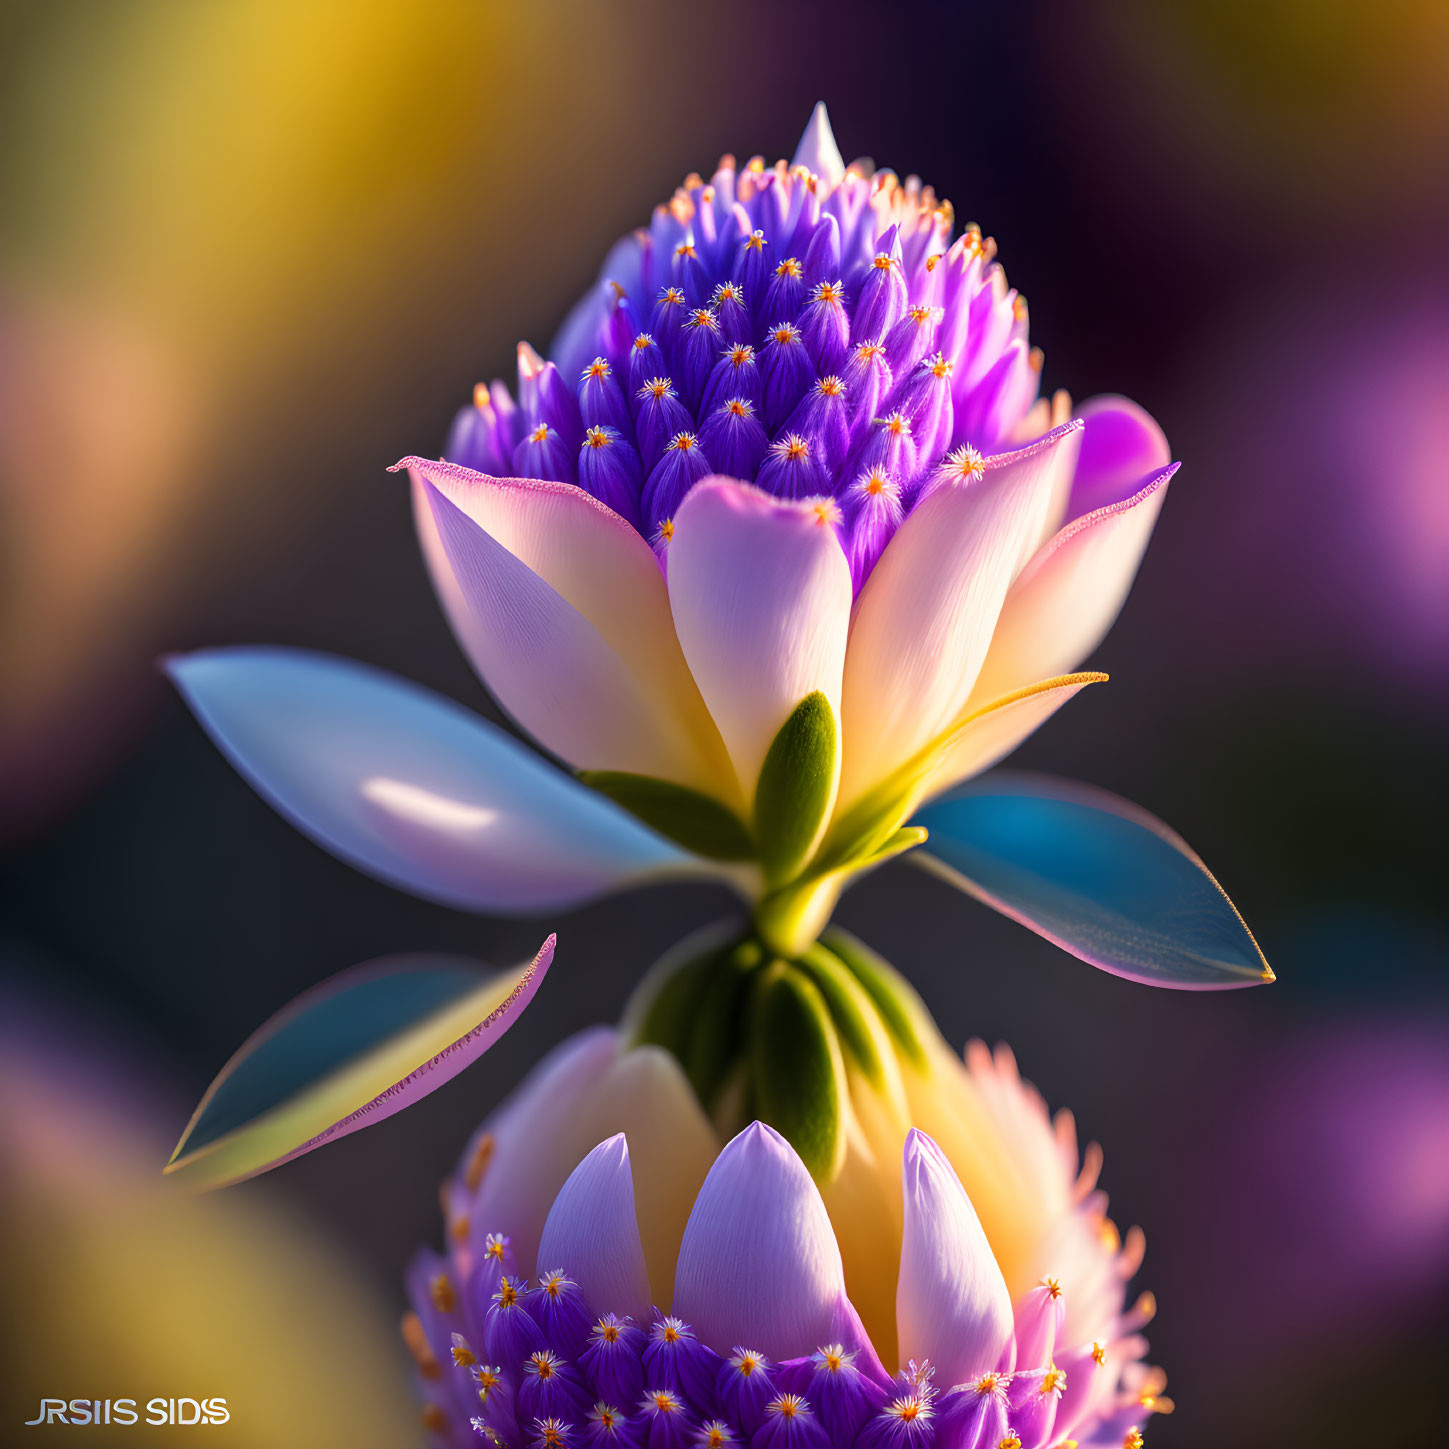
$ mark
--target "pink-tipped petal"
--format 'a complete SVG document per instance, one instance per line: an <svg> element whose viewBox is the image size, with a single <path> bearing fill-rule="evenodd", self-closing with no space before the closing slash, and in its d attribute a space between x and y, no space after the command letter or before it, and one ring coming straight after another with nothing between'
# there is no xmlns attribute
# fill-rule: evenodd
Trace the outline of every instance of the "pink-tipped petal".
<svg viewBox="0 0 1449 1449"><path fill-rule="evenodd" d="M1086 400L1075 413L1084 423L1082 446L1071 488L1065 522L1121 502L1137 493L1152 476L1162 471L1171 461L1171 453L1162 429L1144 409L1125 397L1105 395Z"/></svg>
<svg viewBox="0 0 1449 1449"><path fill-rule="evenodd" d="M815 691L824 692L838 718L852 591L849 566L835 532L828 504L781 502L742 482L716 477L698 483L678 512L669 551L668 585L675 626L686 658L748 794L752 792L763 758L781 725L803 698Z"/></svg>
<svg viewBox="0 0 1449 1449"><path fill-rule="evenodd" d="M533 479L497 479L446 463L410 458L399 464L412 478L416 524L435 587L462 646L502 704L555 752L583 767L647 773L717 792L728 774L722 745L687 668L675 635L667 591L652 550L626 521L578 487ZM449 519L450 546L439 521L439 496L480 530L484 538ZM466 558L471 585L465 594L459 572L459 558ZM551 701L567 692L568 707L557 713ZM645 715L642 736L635 725Z"/></svg>
<svg viewBox="0 0 1449 1449"><path fill-rule="evenodd" d="M1012 1336L1012 1307L1005 1281L978 1219L952 1166L932 1139L914 1128L906 1140L903 1171L904 1223L897 1300L897 1324L900 1359L930 1360L939 1383L952 1386L995 1368Z"/></svg>
<svg viewBox="0 0 1449 1449"><path fill-rule="evenodd" d="M990 458L981 477L944 482L920 500L887 546L861 594L851 631L844 678L842 731L845 750L840 798L846 805L936 737L964 707L982 665L1004 598L1042 527L1063 470L1073 467L1081 424L1069 424L1022 450Z"/></svg>
<svg viewBox="0 0 1449 1449"><path fill-rule="evenodd" d="M298 650L253 647L205 651L168 660L168 670L190 707L227 757L268 801L327 850L397 887L459 908L510 914L573 904L642 878L695 868L697 863L598 795L573 781L492 724L440 696L352 661Z"/></svg>
<svg viewBox="0 0 1449 1449"><path fill-rule="evenodd" d="M1022 686L1027 681L1070 670L1091 654L1116 619L1132 584L1177 465L1173 464L1148 477L1132 495L1070 521L1033 556L1007 595L972 697L982 702Z"/></svg>
<svg viewBox="0 0 1449 1449"><path fill-rule="evenodd" d="M538 1250L539 1264L544 1270L561 1269L578 1282L587 1300L646 1323L651 1303L648 1277L638 1228L628 1146L624 1133L618 1133L593 1149L568 1178L549 1211Z"/></svg>
<svg viewBox="0 0 1449 1449"><path fill-rule="evenodd" d="M720 1154L703 1184L688 1222L680 1249L672 1311L692 1325L703 1342L726 1354L735 1344L747 1344L777 1361L810 1353L850 1323L841 1256L824 1204L810 1174L788 1143L775 1131L757 1121L733 1139Z"/></svg>
<svg viewBox="0 0 1449 1449"><path fill-rule="evenodd" d="M668 730L657 728L662 713L593 623L430 483L424 484L439 539L466 608L459 635L476 668L504 709L532 736L576 768L617 770L677 779L693 767Z"/></svg>

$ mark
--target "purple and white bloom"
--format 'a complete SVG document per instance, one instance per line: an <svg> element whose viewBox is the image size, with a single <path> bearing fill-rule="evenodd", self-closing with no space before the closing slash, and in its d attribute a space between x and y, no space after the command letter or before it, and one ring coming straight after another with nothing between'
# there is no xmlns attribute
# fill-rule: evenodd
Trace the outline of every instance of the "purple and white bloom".
<svg viewBox="0 0 1449 1449"><path fill-rule="evenodd" d="M874 1163L875 1192L894 1209L864 1253L840 1229L858 1204L829 1198L782 1135L756 1121L725 1142L701 1112L675 1061L655 1047L628 1049L614 1032L596 1029L562 1044L477 1134L444 1189L448 1249L420 1251L407 1276L412 1309L403 1322L428 1425L437 1444L688 1446L919 1446L930 1449L1040 1449L1063 1444L1134 1449L1149 1414L1169 1410L1162 1373L1143 1363L1150 1295L1128 1305L1125 1286L1143 1256L1140 1232L1119 1238L1094 1183L1101 1156L1093 1147L1081 1163L1069 1114L1051 1120L1037 1094L1020 1081L1009 1053L974 1045L952 1072L918 1072L915 1086L945 1131L905 1127ZM856 1288L884 1271L890 1300L862 1308Z"/></svg>
<svg viewBox="0 0 1449 1449"><path fill-rule="evenodd" d="M1126 399L1039 399L1040 354L1029 345L1026 303L1008 284L993 243L917 179L842 160L820 106L790 163L723 158L711 177L691 176L645 227L618 242L546 358L520 346L516 395L502 381L478 387L454 424L443 461L407 458L422 548L447 616L484 683L537 753L491 723L407 684L334 658L273 649L212 650L170 662L178 687L220 746L261 793L328 849L394 885L461 908L497 913L547 912L649 879L715 875L739 890L770 947L793 955L814 941L850 880L903 851L1096 965L1135 979L1198 989L1271 980L1262 956L1216 883L1176 835L1128 805L1041 782L977 793L973 781L1102 673L1078 671L1123 604L1175 468L1157 423Z"/></svg>

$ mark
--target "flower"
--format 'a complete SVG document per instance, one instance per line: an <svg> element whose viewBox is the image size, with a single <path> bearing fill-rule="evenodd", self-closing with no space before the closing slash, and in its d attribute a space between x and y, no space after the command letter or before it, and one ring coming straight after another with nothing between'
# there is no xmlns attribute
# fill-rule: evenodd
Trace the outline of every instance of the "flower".
<svg viewBox="0 0 1449 1449"><path fill-rule="evenodd" d="M709 182L695 176L606 258L601 281L574 310L548 360L521 345L516 399L501 381L478 389L453 426L446 462L407 458L423 552L459 640L504 712L569 774L545 766L503 732L405 684L330 658L279 650L208 651L170 662L180 689L224 750L266 796L329 849L390 882L453 905L505 914L565 906L647 878L715 874L749 900L760 932L781 951L809 945L851 878L925 842L916 811L974 778L1102 674L1072 672L1103 637L1126 596L1174 469L1161 429L1124 398L1037 400L1040 355L1028 348L1026 309L977 227L953 237L953 209L917 180L842 162L821 106L790 165L724 159ZM1108 969L1144 974L1118 950L1103 953L948 858L975 893ZM1265 980L1261 955L1239 936L1231 965L1216 956L1213 985ZM1081 915L1081 881L1053 884L1054 907Z"/></svg>
<svg viewBox="0 0 1449 1449"><path fill-rule="evenodd" d="M920 841L901 829L918 805L992 764L1099 674L1069 674L1097 643L1125 598L1173 470L1161 430L1125 399L1037 401L1041 355L1028 346L1026 302L1008 286L993 242L972 225L952 241L953 209L917 180L842 162L821 106L790 165L723 158L710 180L692 175L644 229L618 243L555 343L551 361L520 345L516 397L501 380L479 388L455 420L443 462L406 458L425 555L458 637L505 712L584 780L721 871L760 904L760 927L779 944L808 944L850 876Z"/></svg>
<svg viewBox="0 0 1449 1449"><path fill-rule="evenodd" d="M938 1137L909 1127L872 1163L877 1195L895 1208L866 1247L841 1231L859 1206L824 1193L782 1136L755 1121L722 1146L671 1057L653 1046L629 1049L615 1032L595 1029L561 1045L477 1134L444 1189L449 1249L420 1252L407 1275L412 1309L403 1324L436 1442L529 1445L983 1446L1128 1445L1151 1413L1169 1410L1162 1374L1141 1362L1150 1295L1128 1307L1124 1288L1143 1255L1141 1233L1119 1239L1094 1183L1101 1156L1093 1147L1080 1169L1070 1116L1050 1119L1039 1097L1017 1077L1009 1052L973 1045L963 1066L933 1035L933 1066L909 1070L924 1114L938 1117ZM885 1268L891 1295L883 1311L860 1309L856 1285Z"/></svg>

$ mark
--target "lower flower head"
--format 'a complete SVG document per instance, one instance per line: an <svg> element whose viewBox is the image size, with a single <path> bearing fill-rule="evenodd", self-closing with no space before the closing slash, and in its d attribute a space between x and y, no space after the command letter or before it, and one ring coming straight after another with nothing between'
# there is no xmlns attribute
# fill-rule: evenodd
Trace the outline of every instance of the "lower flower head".
<svg viewBox="0 0 1449 1449"><path fill-rule="evenodd" d="M422 1254L410 1277L415 1314L409 1333L441 1441L466 1443L470 1416L505 1446L537 1443L544 1422L563 1444L892 1446L1114 1444L1127 1442L1152 1413L1167 1409L1161 1374L1140 1362L1150 1298L1128 1308L1122 1286L1141 1258L1140 1234L1120 1240L1095 1189L1096 1150L1079 1176L1063 1162L1071 1138L1016 1076L1009 1056L974 1048L964 1066L942 1055L906 1076L914 1115L936 1130L903 1129L888 1179L884 1153L848 1162L837 1179L818 1187L790 1145L770 1127L754 1122L720 1148L671 1056L653 1048L623 1049L612 1032L591 1032L555 1052L485 1129L492 1146L482 1179L467 1185L476 1143L444 1193L450 1220L468 1219L446 1259ZM544 1312L550 1282L573 1286L583 1330ZM476 1361L502 1341L514 1345L494 1369L483 1393ZM600 1121L623 1128L588 1151L570 1145ZM550 1265L528 1292L499 1294L497 1285ZM539 1364L549 1369L547 1415L524 1413L539 1395ZM529 1317L531 1332L501 1321L503 1296ZM897 1192L898 1226L868 1206L870 1190L883 1205ZM891 1303L884 1318L876 1284L887 1259ZM476 1249L504 1235L508 1262ZM455 1291L443 1310L434 1285L443 1276ZM866 1260L858 1229L863 1218L874 1241Z"/></svg>

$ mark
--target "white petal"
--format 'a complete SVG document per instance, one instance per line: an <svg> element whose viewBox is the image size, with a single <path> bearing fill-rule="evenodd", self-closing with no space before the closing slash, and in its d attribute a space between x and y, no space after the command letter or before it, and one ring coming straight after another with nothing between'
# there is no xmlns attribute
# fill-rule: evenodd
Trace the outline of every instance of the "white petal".
<svg viewBox="0 0 1449 1449"><path fill-rule="evenodd" d="M843 689L844 758L839 800L845 807L934 738L956 717L971 693L1009 586L1020 570L1059 489L1060 472L1073 466L1081 423L1071 423L1022 450L989 458L985 475L973 481L941 486L918 502L888 545L860 595L850 635Z"/></svg>
<svg viewBox="0 0 1449 1449"><path fill-rule="evenodd" d="M829 188L835 187L843 179L846 168L831 128L825 103L821 101L816 105L794 155L792 166L803 166L827 182Z"/></svg>
<svg viewBox="0 0 1449 1449"><path fill-rule="evenodd" d="M723 748L686 665L673 629L667 590L651 549L625 521L576 486L537 480L495 479L456 466L413 458L404 460L413 481L416 523L434 581L461 644L502 704L548 747L578 766L647 772L718 794L729 773ZM430 495L443 498L481 530L484 539L452 520L449 543L440 535ZM460 567L472 580L467 598L460 582Z"/></svg>
<svg viewBox="0 0 1449 1449"><path fill-rule="evenodd" d="M474 1252L480 1253L490 1233L508 1235L520 1272L532 1278L538 1268L538 1246L550 1209L571 1172L588 1150L588 1141L580 1130L578 1104L592 1097L620 1054L617 1032L599 1026L569 1037L540 1061L485 1127L493 1136L493 1152L467 1213Z"/></svg>
<svg viewBox="0 0 1449 1449"><path fill-rule="evenodd" d="M654 1303L666 1308L670 1298L679 1248L692 1205L721 1145L676 1058L661 1048L645 1045L622 1054L577 1113L578 1130L590 1141L610 1133L623 1132L629 1141L637 1214Z"/></svg>
<svg viewBox="0 0 1449 1449"><path fill-rule="evenodd" d="M579 1284L586 1299L601 1311L614 1311L646 1323L652 1302L637 1220L629 1150L623 1133L618 1133L595 1148L571 1173L550 1209L537 1253L543 1270L562 1269Z"/></svg>
<svg viewBox="0 0 1449 1449"><path fill-rule="evenodd" d="M1071 521L1034 556L1007 596L977 687L981 698L1019 687L1022 681L1075 667L1094 650L1117 617L1131 587L1165 497L1166 486L1178 465L1173 465L1154 475L1134 496Z"/></svg>
<svg viewBox="0 0 1449 1449"><path fill-rule="evenodd" d="M906 1142L903 1177L904 1225L897 1302L898 1349L902 1359L930 1360L940 1384L953 1385L995 1368L1013 1332L1012 1305L1002 1274L975 1213L951 1165L936 1144L922 1132L913 1130Z"/></svg>
<svg viewBox="0 0 1449 1449"><path fill-rule="evenodd" d="M650 876L701 869L700 863L650 832L605 799L568 778L497 727L447 699L357 663L325 655L279 648L238 648L202 652L169 660L170 674L215 742L255 788L305 833L338 856L395 886L462 909L519 914L575 903Z"/></svg>
<svg viewBox="0 0 1449 1449"><path fill-rule="evenodd" d="M810 692L823 691L839 718L842 675L852 595L849 566L831 524L810 504L783 502L736 480L712 477L696 485L677 514L668 557L669 592L677 634L692 673L720 731L748 798L770 743L795 706Z"/></svg>

